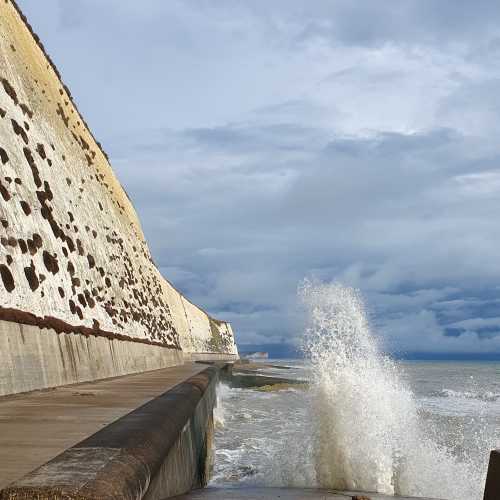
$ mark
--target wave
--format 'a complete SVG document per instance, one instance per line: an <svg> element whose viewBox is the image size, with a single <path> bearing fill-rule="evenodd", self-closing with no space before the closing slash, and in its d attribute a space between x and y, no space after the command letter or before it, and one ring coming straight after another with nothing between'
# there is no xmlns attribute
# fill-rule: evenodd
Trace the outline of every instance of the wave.
<svg viewBox="0 0 500 500"><path fill-rule="evenodd" d="M457 391L450 389L444 389L431 394L431 396L437 397L450 398L464 399L471 400L478 400L486 402L495 402L500 400L500 394L489 391L482 392L464 391Z"/></svg>
<svg viewBox="0 0 500 500"><path fill-rule="evenodd" d="M341 490L361 490L389 494L437 497L458 500L479 500L482 496L487 457L462 456L461 460L435 438L437 430L420 416L415 396L402 380L397 363L382 354L368 321L361 296L357 291L338 284L315 284L305 281L299 291L308 312L309 324L304 337L304 349L311 363L309 434L304 439L312 444L311 458L314 469L316 486ZM448 391L443 397L450 397L452 393Z"/></svg>

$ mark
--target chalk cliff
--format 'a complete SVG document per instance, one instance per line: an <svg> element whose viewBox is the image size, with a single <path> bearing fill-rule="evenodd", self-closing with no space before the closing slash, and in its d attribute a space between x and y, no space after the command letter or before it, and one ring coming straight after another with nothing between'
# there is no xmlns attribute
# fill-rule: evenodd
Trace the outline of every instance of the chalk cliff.
<svg viewBox="0 0 500 500"><path fill-rule="evenodd" d="M20 357L26 359L28 350L36 364L36 350L42 358L46 349L61 349L61 338L68 335L93 357L89 344L99 339L99 349L116 349L119 342L125 343L132 368L121 372L153 368L179 361L179 356L172 357L172 352L238 355L230 324L212 318L180 294L159 272L152 259L136 213L126 193L113 173L106 155L86 124L56 69L14 2L0 0L0 317L1 321L31 326L31 335L51 336L52 347L39 344L49 340L32 339L33 344L23 352L23 329L0 328L0 361L10 366L11 378ZM155 357L169 360L146 366L140 363L149 347L156 347ZM11 380L10 387L0 385L0 393L16 392L16 382ZM78 348L74 362L77 372L80 355ZM62 365L66 352L60 354Z"/></svg>

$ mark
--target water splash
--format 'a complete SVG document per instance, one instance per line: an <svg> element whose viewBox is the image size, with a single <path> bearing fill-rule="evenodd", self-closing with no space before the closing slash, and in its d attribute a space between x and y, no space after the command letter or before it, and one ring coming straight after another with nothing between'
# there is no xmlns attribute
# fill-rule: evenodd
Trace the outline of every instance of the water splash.
<svg viewBox="0 0 500 500"><path fill-rule="evenodd" d="M225 425L225 411L224 400L228 397L230 390L229 386L223 383L219 383L217 388L216 395L216 403L213 412L214 425L216 429L222 429Z"/></svg>
<svg viewBox="0 0 500 500"><path fill-rule="evenodd" d="M470 456L466 452L459 458L432 436L438 431L420 416L414 395L402 381L397 364L382 354L369 325L362 300L357 291L337 284L317 284L305 281L300 288L299 293L308 311L309 324L304 337L304 349L312 363L311 400L311 439L313 443L313 460L317 485L334 489L355 489L390 494L436 497L457 500L479 500L482 496L488 449L484 448L484 459Z"/></svg>

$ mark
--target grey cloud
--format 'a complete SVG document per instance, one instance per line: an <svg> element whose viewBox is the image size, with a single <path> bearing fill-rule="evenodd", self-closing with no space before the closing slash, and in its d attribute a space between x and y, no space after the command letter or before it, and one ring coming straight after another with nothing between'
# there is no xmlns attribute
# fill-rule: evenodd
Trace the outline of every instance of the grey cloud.
<svg viewBox="0 0 500 500"><path fill-rule="evenodd" d="M194 301L233 322L240 343L295 342L302 331L301 314L296 302L296 286L306 276L342 281L363 290L380 340L391 350L500 351L500 338L492 326L477 323L496 316L500 282L498 215L500 211L500 148L497 141L500 107L497 103L500 5L490 2L406 0L401 2L355 3L347 0L307 2L298 0L147 2L82 0L70 7L68 2L19 0L58 66L88 121L109 152L115 169L137 208L160 271Z"/></svg>

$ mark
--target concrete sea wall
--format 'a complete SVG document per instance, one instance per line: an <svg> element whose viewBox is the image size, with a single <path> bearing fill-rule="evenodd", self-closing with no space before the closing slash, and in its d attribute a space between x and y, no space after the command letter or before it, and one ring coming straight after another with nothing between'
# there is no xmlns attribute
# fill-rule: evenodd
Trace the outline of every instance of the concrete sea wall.
<svg viewBox="0 0 500 500"><path fill-rule="evenodd" d="M42 45L13 1L5 0L0 3L0 388L0 395L85 380L94 377L113 376L176 364L192 354L237 356L232 329L228 323L214 319L179 293L160 273L153 261L136 213L127 194L115 176L104 151L95 139Z"/></svg>
<svg viewBox="0 0 500 500"><path fill-rule="evenodd" d="M152 345L98 336L88 336L72 333L58 333L51 329L40 330L37 326L26 325L0 320L0 395L5 395L118 376L166 367L184 363L183 351Z"/></svg>
<svg viewBox="0 0 500 500"><path fill-rule="evenodd" d="M111 499L156 500L181 494L206 484L210 462L211 439L213 424L212 414L219 368L209 367L201 372L102 429L12 484L0 492L0 500L19 500L36 498L40 500L74 499L83 500Z"/></svg>

